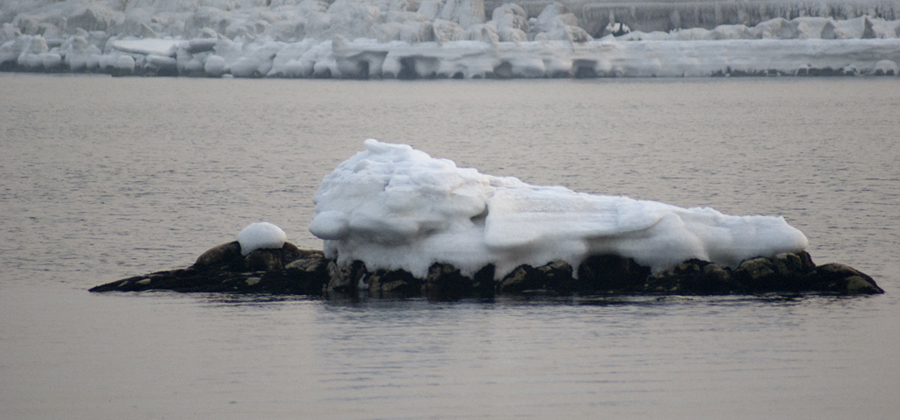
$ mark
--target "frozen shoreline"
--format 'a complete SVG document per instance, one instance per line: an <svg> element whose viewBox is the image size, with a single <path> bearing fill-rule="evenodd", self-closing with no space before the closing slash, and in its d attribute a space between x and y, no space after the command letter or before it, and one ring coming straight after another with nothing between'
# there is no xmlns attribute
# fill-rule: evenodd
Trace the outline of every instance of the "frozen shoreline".
<svg viewBox="0 0 900 420"><path fill-rule="evenodd" d="M649 77L762 76L817 76L899 75L900 39L814 40L642 41L629 42L605 39L577 44L560 41L503 42L492 44L475 41L452 41L445 43L379 43L366 39L350 41L338 38L331 41L306 40L296 44L274 43L244 45L200 40L124 40L113 42L110 54L69 52L19 53L0 52L0 71L51 73L103 73L118 76L148 76L391 79L472 78ZM38 36L27 40L39 50L48 43ZM153 50L160 45L167 45L169 52Z"/></svg>
<svg viewBox="0 0 900 420"><path fill-rule="evenodd" d="M36 14L15 16L0 29L0 71L27 72L78 72L152 76L320 78L349 78L353 79L607 77L683 77L767 75L900 75L900 22L865 16L843 20L821 17L774 18L749 27L741 24L651 32L628 32L625 26L610 25L604 33L618 31L596 39L581 27L575 14L560 2L548 5L534 18L520 6L508 3L496 8L486 22L483 2L455 0L448 3L428 0L415 4L404 1L339 0L331 4L306 0L296 3L225 10L210 6L191 11L138 4L117 15L92 3L81 10L73 0L46 7ZM10 11L4 10L0 20L9 20Z"/></svg>

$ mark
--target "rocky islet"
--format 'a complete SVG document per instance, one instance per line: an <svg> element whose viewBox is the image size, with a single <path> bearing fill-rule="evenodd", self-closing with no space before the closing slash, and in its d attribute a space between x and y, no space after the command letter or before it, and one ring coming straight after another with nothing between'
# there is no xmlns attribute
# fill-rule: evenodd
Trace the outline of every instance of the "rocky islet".
<svg viewBox="0 0 900 420"><path fill-rule="evenodd" d="M90 292L134 292L154 290L168 290L182 292L269 293L332 297L341 296L384 298L406 298L423 297L435 300L454 300L468 298L490 298L499 295L704 295L803 294L867 295L885 293L871 277L847 265L835 263L816 265L806 251L779 254L772 258L751 258L732 269L705 261L693 259L656 274L631 259L612 255L592 255L575 268L559 260L537 267L522 264L502 279L494 279L494 266L487 265L471 276L464 275L450 264L433 263L425 278L418 278L403 270L368 270L362 260L341 266L318 250L301 250L289 242L276 249L257 249L243 257L239 243L235 241L214 247L203 253L190 267L122 279L94 287Z"/></svg>

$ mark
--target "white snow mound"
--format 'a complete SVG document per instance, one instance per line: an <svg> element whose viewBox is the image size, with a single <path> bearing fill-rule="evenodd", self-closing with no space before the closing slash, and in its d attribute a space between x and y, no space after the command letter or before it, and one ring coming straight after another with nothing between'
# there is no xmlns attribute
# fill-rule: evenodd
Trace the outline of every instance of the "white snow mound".
<svg viewBox="0 0 900 420"><path fill-rule="evenodd" d="M237 235L237 239L240 244L241 249L241 253L245 256L257 249L277 249L282 247L287 240L287 236L283 230L274 224L267 222L258 222L250 224L246 227Z"/></svg>
<svg viewBox="0 0 900 420"><path fill-rule="evenodd" d="M800 251L809 244L805 234L787 224L782 217L760 216L728 216L710 208L682 208L658 202L634 200L626 197L590 195L559 187L532 186L512 177L499 177L482 174L472 168L460 168L448 159L436 159L407 145L383 143L370 138L364 142L366 149L345 161L324 178L315 196L316 211L309 230L323 240L325 254L343 264L358 260L363 261L368 269L403 269L423 279L434 262L451 263L469 276L488 264L496 264L495 276L500 279L521 264L539 266L555 260L563 260L575 267L590 255L613 254L632 258L657 273L694 257L732 268L749 257Z"/></svg>

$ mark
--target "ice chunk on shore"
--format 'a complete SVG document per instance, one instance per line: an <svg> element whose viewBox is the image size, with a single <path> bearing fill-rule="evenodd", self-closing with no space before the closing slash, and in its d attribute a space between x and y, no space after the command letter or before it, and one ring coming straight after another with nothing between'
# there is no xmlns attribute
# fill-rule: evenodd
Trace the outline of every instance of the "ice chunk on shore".
<svg viewBox="0 0 900 420"><path fill-rule="evenodd" d="M499 279L523 263L535 266L562 259L575 267L589 255L613 254L632 258L658 272L691 258L698 258L733 267L746 258L803 250L808 244L807 238L780 217L762 216L729 216L709 208L686 209L658 202L634 200L626 197L590 195L559 187L532 186L512 177L498 177L482 174L472 168L460 168L448 159L436 159L407 145L390 144L370 139L365 142L366 149L342 163L323 180L315 196L316 211L309 230L323 240L325 253L343 265L357 259L363 261L369 270L402 269L422 278L434 262L451 263L469 276L488 264L496 264L495 274Z"/></svg>
<svg viewBox="0 0 900 420"><path fill-rule="evenodd" d="M257 249L274 249L281 248L287 240L285 232L277 226L268 222L257 222L251 224L246 227L238 234L237 239L240 244L242 255L247 255L251 252Z"/></svg>
<svg viewBox="0 0 900 420"><path fill-rule="evenodd" d="M148 55L152 55L174 57L177 50L180 44L188 44L181 40L148 38L150 39L137 39L117 40L111 41L111 47L120 51L124 52Z"/></svg>

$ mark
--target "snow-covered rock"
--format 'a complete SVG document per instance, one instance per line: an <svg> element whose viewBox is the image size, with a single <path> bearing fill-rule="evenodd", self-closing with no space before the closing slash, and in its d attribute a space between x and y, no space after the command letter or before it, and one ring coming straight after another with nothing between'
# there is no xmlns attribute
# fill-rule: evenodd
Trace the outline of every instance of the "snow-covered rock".
<svg viewBox="0 0 900 420"><path fill-rule="evenodd" d="M249 225L242 230L237 236L237 240L240 245L241 254L245 256L257 249L274 249L281 248L287 240L287 236L283 230L274 224L267 222L256 222Z"/></svg>

